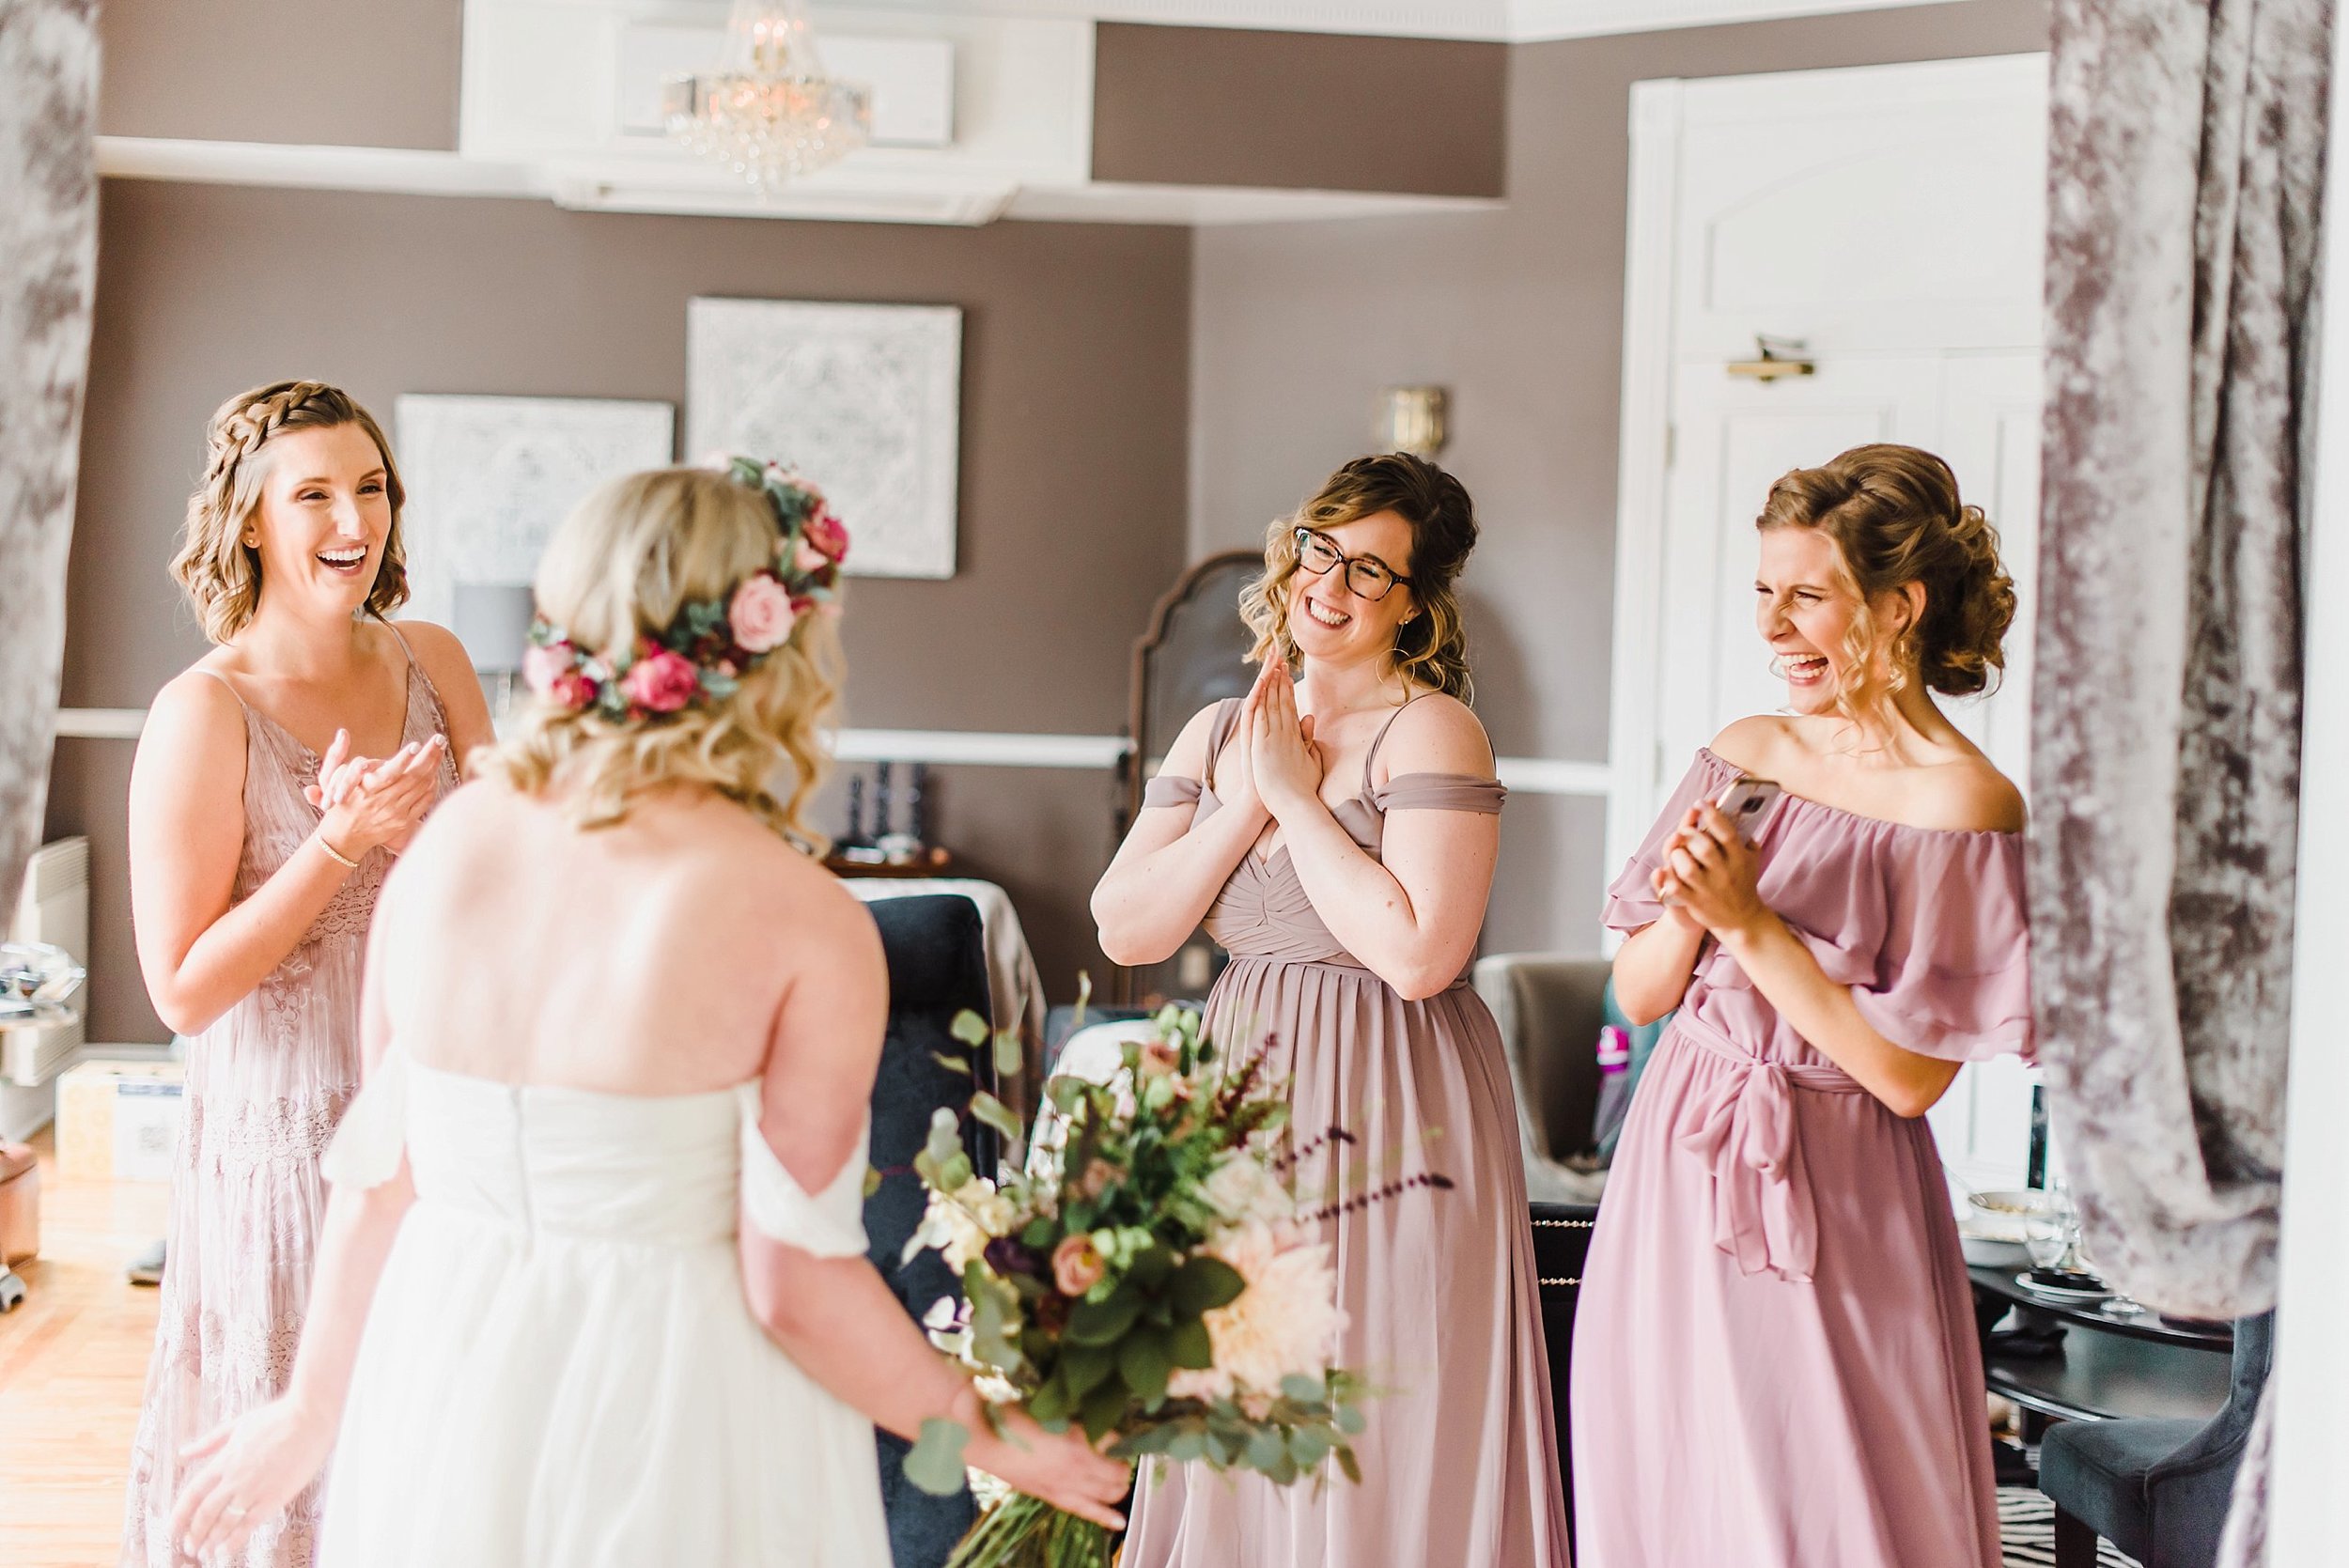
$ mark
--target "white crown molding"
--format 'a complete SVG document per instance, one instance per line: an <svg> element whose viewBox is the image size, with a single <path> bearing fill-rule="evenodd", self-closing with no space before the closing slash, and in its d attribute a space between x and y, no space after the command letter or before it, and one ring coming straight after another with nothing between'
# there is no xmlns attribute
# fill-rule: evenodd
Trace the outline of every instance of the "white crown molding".
<svg viewBox="0 0 2349 1568"><path fill-rule="evenodd" d="M454 152L353 147L102 136L97 137L97 166L101 176L179 181L431 195L543 198L555 194L555 181L545 172L525 163L472 159Z"/></svg>
<svg viewBox="0 0 2349 1568"><path fill-rule="evenodd" d="M1677 29L1867 10L1899 9L1951 3L1954 0L1508 0L1507 40L1521 43Z"/></svg>
<svg viewBox="0 0 2349 1568"><path fill-rule="evenodd" d="M1953 0L988 0L983 9L1000 15L1232 29L1307 32L1520 43L1944 3ZM863 0L858 11L930 8L937 0Z"/></svg>
<svg viewBox="0 0 2349 1568"><path fill-rule="evenodd" d="M1506 205L1499 199L1333 191L1093 182L1072 187L1030 186L1019 189L1002 214L1014 220L1213 226L1404 216L1497 210Z"/></svg>

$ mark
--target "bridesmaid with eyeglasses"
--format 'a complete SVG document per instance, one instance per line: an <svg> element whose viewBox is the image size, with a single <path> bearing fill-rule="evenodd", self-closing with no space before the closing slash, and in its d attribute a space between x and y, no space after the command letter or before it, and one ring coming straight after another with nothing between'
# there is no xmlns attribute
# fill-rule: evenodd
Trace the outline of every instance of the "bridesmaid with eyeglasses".
<svg viewBox="0 0 2349 1568"><path fill-rule="evenodd" d="M1423 1568L1431 1563L1564 1568L1568 1549L1513 1091L1495 1022L1467 984L1496 862L1502 800L1489 744L1473 710L1456 582L1477 536L1470 496L1457 480L1427 461L1396 453L1349 462L1267 537L1265 572L1241 599L1262 671L1251 693L1200 712L1179 736L1092 903L1105 955L1125 965L1163 961L1201 924L1233 955L1208 1001L1206 1027L1231 1062L1263 1049L1271 1078L1288 1082L1298 1149L1332 1126L1348 1134L1297 1165L1298 1198L1332 1249L1346 1321L1335 1357L1383 1390L1356 1446L1362 1480L1279 1487L1255 1475L1220 1476L1194 1463L1143 1467L1123 1560L1128 1568Z"/></svg>

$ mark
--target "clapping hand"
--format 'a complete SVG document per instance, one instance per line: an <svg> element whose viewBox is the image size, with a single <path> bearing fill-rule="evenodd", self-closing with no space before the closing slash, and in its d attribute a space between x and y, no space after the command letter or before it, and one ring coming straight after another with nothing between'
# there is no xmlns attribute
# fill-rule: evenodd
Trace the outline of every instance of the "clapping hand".
<svg viewBox="0 0 2349 1568"><path fill-rule="evenodd" d="M1325 757L1314 738L1314 718L1299 714L1294 689L1283 665L1269 660L1250 695L1245 729L1250 739L1254 785L1274 817L1318 800L1325 769Z"/></svg>
<svg viewBox="0 0 2349 1568"><path fill-rule="evenodd" d="M331 849L353 861L378 846L403 848L437 799L437 781L447 741L438 733L422 742L410 742L389 758L376 759L352 755L347 730L338 730L319 764L319 782L305 788L305 799L322 813L320 831Z"/></svg>
<svg viewBox="0 0 2349 1568"><path fill-rule="evenodd" d="M1691 807L1665 853L1663 865L1653 874L1652 886L1671 915L1722 939L1769 915L1757 892L1758 862L1754 851L1726 816L1709 802Z"/></svg>

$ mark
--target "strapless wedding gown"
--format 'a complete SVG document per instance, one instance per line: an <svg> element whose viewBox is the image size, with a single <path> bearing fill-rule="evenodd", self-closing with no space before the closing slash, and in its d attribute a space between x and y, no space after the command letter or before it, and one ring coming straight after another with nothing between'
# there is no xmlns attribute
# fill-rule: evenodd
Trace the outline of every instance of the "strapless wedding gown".
<svg viewBox="0 0 2349 1568"><path fill-rule="evenodd" d="M871 1423L815 1382L764 1334L745 1305L736 1249L739 1214L765 1234L824 1257L863 1254L863 1143L824 1192L806 1194L775 1158L757 1130L758 1086L686 1095L635 1096L497 1082L423 1067L392 1049L353 1105L324 1161L330 1182L368 1187L391 1178L405 1149L418 1197L402 1223L368 1316L327 1487L321 1568L886 1568L890 1561Z"/></svg>

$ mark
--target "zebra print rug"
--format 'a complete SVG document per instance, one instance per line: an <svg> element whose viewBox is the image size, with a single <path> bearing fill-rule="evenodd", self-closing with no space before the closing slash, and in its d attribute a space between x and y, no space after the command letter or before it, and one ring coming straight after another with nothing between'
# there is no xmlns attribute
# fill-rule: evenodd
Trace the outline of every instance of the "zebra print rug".
<svg viewBox="0 0 2349 1568"><path fill-rule="evenodd" d="M2054 1563L2053 1504L2047 1497L2034 1488L2005 1486L1997 1491L2005 1568L2051 1568ZM2098 1568L2139 1568L2135 1560L2123 1554L2108 1542L2099 1542Z"/></svg>

